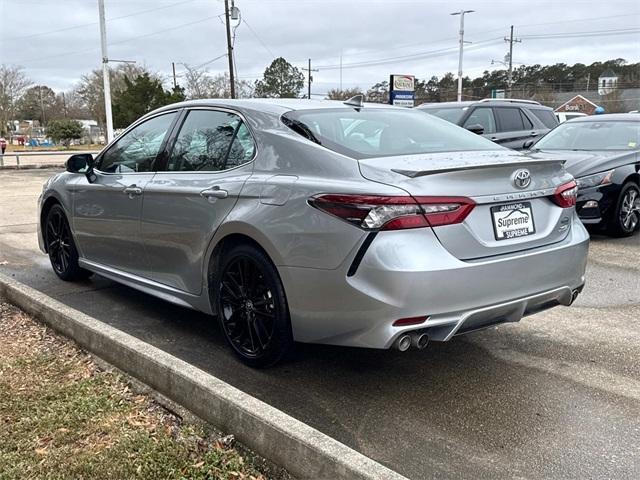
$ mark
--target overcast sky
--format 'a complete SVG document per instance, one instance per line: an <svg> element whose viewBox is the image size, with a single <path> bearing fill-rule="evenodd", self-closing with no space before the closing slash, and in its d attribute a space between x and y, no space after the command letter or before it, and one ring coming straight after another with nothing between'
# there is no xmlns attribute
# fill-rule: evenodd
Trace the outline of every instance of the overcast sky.
<svg viewBox="0 0 640 480"><path fill-rule="evenodd" d="M470 41L465 50L464 74L473 77L492 67L491 60L503 60L509 46L501 38L509 34L509 25L515 25L515 35L523 40L514 47L514 64L586 63L622 57L631 62L640 62L640 0L505 1L350 0L235 0L243 19L236 31L235 53L239 78L254 81L275 56L282 56L298 67L306 67L307 57L321 70L314 74L313 93L323 93L340 84L340 54L343 62L342 83L345 88L358 86L364 89L394 73L413 74L422 78L457 70L457 41L459 16L450 16L451 12L462 9L475 9L465 17L465 40ZM0 0L0 63L21 65L32 80L59 90L71 88L82 74L101 66L97 0ZM226 43L223 21L224 4L223 0L105 0L109 57L136 61L169 78L172 61L177 63L178 75L183 68L180 64L200 65L225 53ZM226 67L226 56L207 65L211 73L223 72Z"/></svg>

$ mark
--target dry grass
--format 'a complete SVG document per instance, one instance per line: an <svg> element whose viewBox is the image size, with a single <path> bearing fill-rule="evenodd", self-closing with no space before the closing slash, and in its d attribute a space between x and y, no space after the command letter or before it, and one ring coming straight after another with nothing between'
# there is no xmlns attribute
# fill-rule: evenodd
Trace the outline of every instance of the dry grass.
<svg viewBox="0 0 640 480"><path fill-rule="evenodd" d="M262 479L266 478L225 441L206 433L201 427L185 423L147 397L133 393L121 375L100 370L88 355L12 306L0 303L0 479L34 478L51 479Z"/></svg>

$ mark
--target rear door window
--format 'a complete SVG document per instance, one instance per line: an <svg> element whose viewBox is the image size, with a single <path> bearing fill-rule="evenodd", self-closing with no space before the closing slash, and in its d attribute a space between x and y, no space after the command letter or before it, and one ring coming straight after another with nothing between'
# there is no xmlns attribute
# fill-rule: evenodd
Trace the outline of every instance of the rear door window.
<svg viewBox="0 0 640 480"><path fill-rule="evenodd" d="M498 120L499 131L504 132L521 131L525 129L522 115L519 108L496 108L495 110Z"/></svg>
<svg viewBox="0 0 640 480"><path fill-rule="evenodd" d="M230 112L214 110L192 110L188 114L180 130L168 161L167 170L188 172L199 171L221 171L247 162L252 159L254 151L254 144L251 135L239 116Z"/></svg>
<svg viewBox="0 0 640 480"><path fill-rule="evenodd" d="M485 107L481 107L473 110L473 111L470 115L465 122L463 126L466 128L473 125L482 125L484 129L484 134L495 133L496 131L496 124L494 116L493 109Z"/></svg>
<svg viewBox="0 0 640 480"><path fill-rule="evenodd" d="M523 120L524 126L525 129L530 130L534 128L533 124L530 119L527 115L523 110L520 110L521 115Z"/></svg>

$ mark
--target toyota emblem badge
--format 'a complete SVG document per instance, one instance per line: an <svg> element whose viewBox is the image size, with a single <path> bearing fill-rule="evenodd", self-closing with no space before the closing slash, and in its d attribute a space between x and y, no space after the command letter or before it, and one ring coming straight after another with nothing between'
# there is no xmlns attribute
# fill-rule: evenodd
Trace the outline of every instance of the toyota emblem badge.
<svg viewBox="0 0 640 480"><path fill-rule="evenodd" d="M519 169L514 172L512 179L513 183L516 187L520 189L524 189L528 187L531 183L531 175L528 169Z"/></svg>

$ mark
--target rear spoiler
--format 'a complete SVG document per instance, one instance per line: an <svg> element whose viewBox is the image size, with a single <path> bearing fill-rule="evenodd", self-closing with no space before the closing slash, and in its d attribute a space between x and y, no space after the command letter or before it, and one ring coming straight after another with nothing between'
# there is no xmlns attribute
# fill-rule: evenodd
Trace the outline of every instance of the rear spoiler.
<svg viewBox="0 0 640 480"><path fill-rule="evenodd" d="M511 161L497 162L493 161L468 163L431 168L423 170L411 170L392 168L391 171L405 176L411 178L457 171L471 170L488 168L513 167L527 166L548 163L560 163L564 164L565 160L553 159L533 159L529 158L525 160L521 159Z"/></svg>

